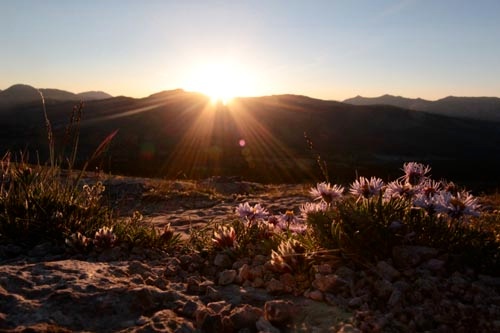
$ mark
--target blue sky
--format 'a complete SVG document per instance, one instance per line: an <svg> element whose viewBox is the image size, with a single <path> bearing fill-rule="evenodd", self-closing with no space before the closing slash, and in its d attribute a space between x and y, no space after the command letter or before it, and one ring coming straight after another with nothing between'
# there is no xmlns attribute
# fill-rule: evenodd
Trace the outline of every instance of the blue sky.
<svg viewBox="0 0 500 333"><path fill-rule="evenodd" d="M376 96L386 93L403 96L436 99L450 95L461 96L500 96L500 1L496 0L343 0L315 1L163 1L89 0L85 1L57 0L0 0L0 90L16 83L25 83L40 88L58 88L76 92L91 90L103 90L111 94L141 97L163 90L179 88L203 90L204 86L192 83L202 81L206 85L219 79L213 72L203 70L215 63L220 64L230 63L226 80L245 81L239 86L233 83L234 93L240 95L263 95L287 93L301 94L319 98L341 100L357 95Z"/></svg>

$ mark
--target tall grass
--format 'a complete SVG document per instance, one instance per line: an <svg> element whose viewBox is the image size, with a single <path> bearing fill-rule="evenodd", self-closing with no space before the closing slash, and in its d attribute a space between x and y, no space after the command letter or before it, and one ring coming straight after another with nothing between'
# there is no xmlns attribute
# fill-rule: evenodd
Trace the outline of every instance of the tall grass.
<svg viewBox="0 0 500 333"><path fill-rule="evenodd" d="M116 219L113 215L112 209L103 201L104 185L100 182L87 184L84 178L86 170L90 163L102 155L118 132L118 129L108 135L95 150L79 170L75 169L79 140L83 103L76 105L73 109L60 146L60 151L56 152L56 141L43 96L40 92L48 143L49 159L46 164L29 164L27 154L21 154L15 161L12 153L7 153L0 161L0 243L13 243L23 246L29 247L46 242L57 244L67 244L70 248L82 250L100 249L107 246L122 245L165 248L178 244L180 239L178 235L173 235L169 229L160 232L140 219L136 215L125 221Z"/></svg>

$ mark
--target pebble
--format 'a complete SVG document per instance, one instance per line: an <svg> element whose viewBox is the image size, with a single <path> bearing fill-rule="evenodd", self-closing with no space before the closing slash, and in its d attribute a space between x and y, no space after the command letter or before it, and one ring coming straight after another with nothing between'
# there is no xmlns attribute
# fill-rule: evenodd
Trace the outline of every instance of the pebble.
<svg viewBox="0 0 500 333"><path fill-rule="evenodd" d="M221 285L228 285L232 283L235 279L237 275L237 272L238 271L230 269L232 270L225 270L221 272L219 277L218 284Z"/></svg>

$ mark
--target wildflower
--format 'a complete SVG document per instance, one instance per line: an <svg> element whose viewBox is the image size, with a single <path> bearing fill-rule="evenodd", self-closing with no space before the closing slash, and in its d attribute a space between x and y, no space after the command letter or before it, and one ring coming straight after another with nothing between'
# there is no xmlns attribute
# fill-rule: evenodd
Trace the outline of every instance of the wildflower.
<svg viewBox="0 0 500 333"><path fill-rule="evenodd" d="M400 198L411 199L419 192L420 188L419 186L414 186L408 183L403 183L399 180L392 182L388 184L384 195L386 199L396 198Z"/></svg>
<svg viewBox="0 0 500 333"><path fill-rule="evenodd" d="M221 249L232 248L236 248L237 246L236 233L233 227L222 226L218 230L214 231L214 234L212 239L214 247Z"/></svg>
<svg viewBox="0 0 500 333"><path fill-rule="evenodd" d="M261 221L257 223L258 231L258 235L259 239L269 239L273 237L277 230L276 229L277 225L274 224L267 221Z"/></svg>
<svg viewBox="0 0 500 333"><path fill-rule="evenodd" d="M372 177L368 180L367 178L363 177L359 177L359 179L354 181L350 188L350 193L359 198L363 198L367 199L375 195L379 194L382 189L384 185L383 181L380 178Z"/></svg>
<svg viewBox="0 0 500 333"><path fill-rule="evenodd" d="M439 193L442 189L442 183L437 181L432 180L428 180L423 183L423 184L420 189L422 194L429 198L434 196Z"/></svg>
<svg viewBox="0 0 500 333"><path fill-rule="evenodd" d="M404 163L402 171L403 170L405 174L402 178L408 183L414 186L420 184L427 179L427 175L431 169L428 165L424 165L420 163L414 162Z"/></svg>
<svg viewBox="0 0 500 333"><path fill-rule="evenodd" d="M436 211L440 213L445 213L453 218L460 218L466 215L479 216L479 212L477 210L479 206L476 199L469 193L465 191L459 192L455 195L454 195L449 192L444 192L443 190L437 198L438 200L438 204L436 207Z"/></svg>
<svg viewBox="0 0 500 333"><path fill-rule="evenodd" d="M302 205L301 204L300 211L303 218L307 218L307 215L311 213L324 212L327 208L327 204L323 201L322 201L318 203L306 203Z"/></svg>
<svg viewBox="0 0 500 333"><path fill-rule="evenodd" d="M457 195L459 191L458 186L454 183L450 181L451 182L443 182L443 187L444 191L448 192L453 195Z"/></svg>
<svg viewBox="0 0 500 333"><path fill-rule="evenodd" d="M74 233L67 238L65 240L65 244L71 249L80 252L78 251L83 251L87 248L90 243L90 239L85 236L79 232L75 233Z"/></svg>
<svg viewBox="0 0 500 333"><path fill-rule="evenodd" d="M288 209L285 213L280 215L280 218L281 222L288 225L297 221L297 219L295 216L293 211L289 210Z"/></svg>
<svg viewBox="0 0 500 333"><path fill-rule="evenodd" d="M255 221L257 219L261 219L265 218L269 215L268 211L263 208L260 204L255 204L253 207L247 202L243 204L239 204L238 209L237 207L237 212L241 218L244 218L251 222Z"/></svg>
<svg viewBox="0 0 500 333"><path fill-rule="evenodd" d="M311 188L310 193L314 198L314 200L322 200L328 204L330 204L335 201L342 197L344 191L344 187L337 185L330 186L330 183L323 182L317 184L315 188Z"/></svg>
<svg viewBox="0 0 500 333"><path fill-rule="evenodd" d="M306 250L302 244L295 240L287 240L281 242L278 247L276 251L273 250L271 254L271 264L276 270L286 272L291 272L295 269L302 263L305 256Z"/></svg>
<svg viewBox="0 0 500 333"><path fill-rule="evenodd" d="M99 249L104 249L113 247L115 245L117 238L115 234L113 232L113 227L109 228L105 226L101 228L95 233L94 240L94 245Z"/></svg>
<svg viewBox="0 0 500 333"><path fill-rule="evenodd" d="M105 189L105 186L99 181L94 185L90 186L88 185L84 185L83 188L85 195L86 193L85 203L85 207L90 207L98 203L100 200Z"/></svg>
<svg viewBox="0 0 500 333"><path fill-rule="evenodd" d="M160 238L163 242L167 243L173 238L174 234L174 232L169 222L164 228L160 236ZM135 216L135 213L134 214ZM142 218L142 215L141 216Z"/></svg>
<svg viewBox="0 0 500 333"><path fill-rule="evenodd" d="M307 225L303 223L293 223L288 226L288 230L293 233L300 234L304 234L307 230Z"/></svg>
<svg viewBox="0 0 500 333"><path fill-rule="evenodd" d="M143 216L140 212L136 210L137 211L134 211L131 218L131 222L133 223L137 223L142 221L143 220Z"/></svg>
<svg viewBox="0 0 500 333"><path fill-rule="evenodd" d="M307 227L305 224L294 215L293 211L288 210L285 214L281 214L278 220L277 226L282 230L285 231L289 231L295 233L302 233L306 231Z"/></svg>
<svg viewBox="0 0 500 333"><path fill-rule="evenodd" d="M441 204L439 204L439 193L432 195L431 194L427 195L425 191L422 191L422 192L416 195L413 201L413 206L416 207L421 208L426 210L429 215L433 215L436 211L436 207Z"/></svg>

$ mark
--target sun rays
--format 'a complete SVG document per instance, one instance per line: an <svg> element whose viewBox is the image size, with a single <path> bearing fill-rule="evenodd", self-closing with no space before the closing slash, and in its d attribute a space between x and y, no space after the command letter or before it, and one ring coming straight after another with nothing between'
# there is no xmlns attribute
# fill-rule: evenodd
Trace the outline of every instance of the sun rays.
<svg viewBox="0 0 500 333"><path fill-rule="evenodd" d="M190 178L202 178L217 175L235 175L257 177L259 181L269 181L287 178L292 180L295 175L311 175L310 165L302 161L293 150L286 147L280 138L275 135L269 125L260 122L253 106L242 103L240 99L234 99L230 105L214 104L208 101L205 105L196 111L196 117L176 146L164 168L169 177L175 177L184 176Z"/></svg>

